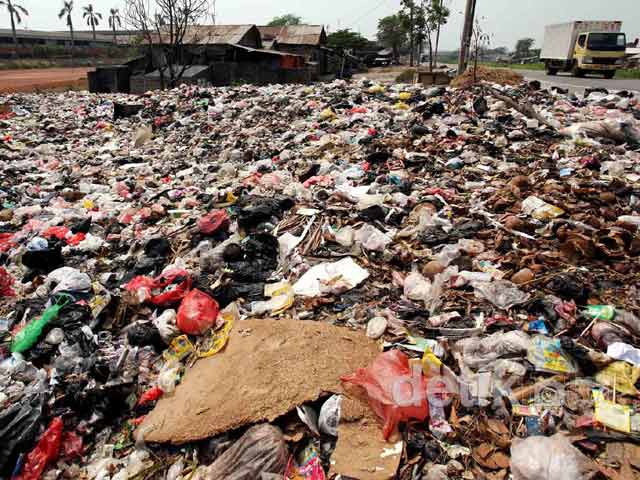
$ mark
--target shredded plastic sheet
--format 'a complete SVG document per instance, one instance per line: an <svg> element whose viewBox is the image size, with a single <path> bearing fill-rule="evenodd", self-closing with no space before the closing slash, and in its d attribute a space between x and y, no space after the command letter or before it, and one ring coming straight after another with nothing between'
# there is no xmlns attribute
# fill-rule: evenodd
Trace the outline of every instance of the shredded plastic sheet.
<svg viewBox="0 0 640 480"><path fill-rule="evenodd" d="M314 266L303 275L293 287L295 294L307 297L315 297L320 296L326 293L337 293L346 291L356 287L369 277L369 272L360 267L352 258L348 257L333 263L325 263Z"/></svg>
<svg viewBox="0 0 640 480"><path fill-rule="evenodd" d="M627 433L631 433L631 408L626 405L622 405L605 399L603 393L598 390L593 390L593 397L595 405L595 420L600 423L612 429Z"/></svg>

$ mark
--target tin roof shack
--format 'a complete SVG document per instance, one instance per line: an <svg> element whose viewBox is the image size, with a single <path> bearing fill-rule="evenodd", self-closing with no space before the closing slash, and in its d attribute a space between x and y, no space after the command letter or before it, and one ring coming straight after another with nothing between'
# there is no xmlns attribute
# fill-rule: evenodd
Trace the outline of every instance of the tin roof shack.
<svg viewBox="0 0 640 480"><path fill-rule="evenodd" d="M87 72L89 89L90 93L131 93L131 87L130 80L132 76L138 75L142 75L152 70L150 59L145 56L141 56L121 65L98 65L94 71Z"/></svg>
<svg viewBox="0 0 640 480"><path fill-rule="evenodd" d="M87 73L89 89L90 93L130 93L130 78L131 74L127 65L111 65L107 66L100 66L96 67L95 71L91 71Z"/></svg>
<svg viewBox="0 0 640 480"><path fill-rule="evenodd" d="M207 86L211 84L211 66L207 65L194 65L186 68L179 83L181 84ZM136 94L142 94L151 90L157 90L161 88L161 78L159 69L142 75L131 77L131 93ZM181 71L182 66L177 66L178 71Z"/></svg>
<svg viewBox="0 0 640 480"><path fill-rule="evenodd" d="M318 75L324 75L332 72L330 65L329 58L331 51L326 48L327 42L327 35L323 25L291 25L282 27L260 26L258 28L262 37L262 41L272 50L291 53L304 56L305 60L313 65Z"/></svg>
<svg viewBox="0 0 640 480"><path fill-rule="evenodd" d="M230 85L236 83L250 83L257 84L306 82L310 80L309 70L305 67L305 57L290 53L264 49L260 33L256 26L252 25L232 26L222 25L195 27L189 34L188 47L187 51L193 55L191 62L195 64L207 64L212 66L212 83L217 86Z"/></svg>
<svg viewBox="0 0 640 480"><path fill-rule="evenodd" d="M282 84L291 83L306 83L312 80L312 70L306 66L304 57L285 52L262 49L256 49L239 45L233 45L233 55L223 59L219 58L212 63L213 70L212 75L212 81L215 86L231 85L237 83L250 83L260 85L278 83Z"/></svg>

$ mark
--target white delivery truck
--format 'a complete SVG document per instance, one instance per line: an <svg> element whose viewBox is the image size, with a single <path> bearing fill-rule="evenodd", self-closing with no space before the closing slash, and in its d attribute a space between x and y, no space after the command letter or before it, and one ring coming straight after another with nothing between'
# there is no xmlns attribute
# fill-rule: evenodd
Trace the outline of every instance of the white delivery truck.
<svg viewBox="0 0 640 480"><path fill-rule="evenodd" d="M622 30L622 21L578 21L546 26L541 58L549 75L554 75L561 71L569 71L579 77L591 72L596 73L601 73L607 78L614 78L617 69L623 67L626 47L626 37Z"/></svg>

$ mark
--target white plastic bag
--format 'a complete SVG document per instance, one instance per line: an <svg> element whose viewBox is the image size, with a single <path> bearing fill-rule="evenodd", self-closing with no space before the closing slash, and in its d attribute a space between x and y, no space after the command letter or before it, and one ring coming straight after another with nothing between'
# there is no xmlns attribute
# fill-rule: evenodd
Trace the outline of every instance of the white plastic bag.
<svg viewBox="0 0 640 480"><path fill-rule="evenodd" d="M331 263L323 263L315 266L308 270L295 284L293 288L296 295L301 295L307 297L315 297L320 296L324 293L346 291L357 286L369 277L369 272L361 267L351 258L348 257L337 262Z"/></svg>
<svg viewBox="0 0 640 480"><path fill-rule="evenodd" d="M595 468L591 460L574 447L564 435L557 433L551 437L535 436L529 437L523 440L514 439L511 448L511 469L514 480L582 480L590 478L594 475Z"/></svg>

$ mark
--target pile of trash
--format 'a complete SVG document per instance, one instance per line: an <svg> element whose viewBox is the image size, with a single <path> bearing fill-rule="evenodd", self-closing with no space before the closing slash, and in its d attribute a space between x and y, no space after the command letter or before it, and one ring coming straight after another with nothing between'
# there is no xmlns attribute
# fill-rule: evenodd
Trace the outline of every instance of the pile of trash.
<svg viewBox="0 0 640 480"><path fill-rule="evenodd" d="M66 478L109 479L482 479L639 478L640 427L640 104L630 92L542 90L537 82L509 86L483 83L465 90L339 81L314 85L241 86L210 89L190 86L135 97L75 92L0 96L0 301L0 477L25 480Z"/></svg>

